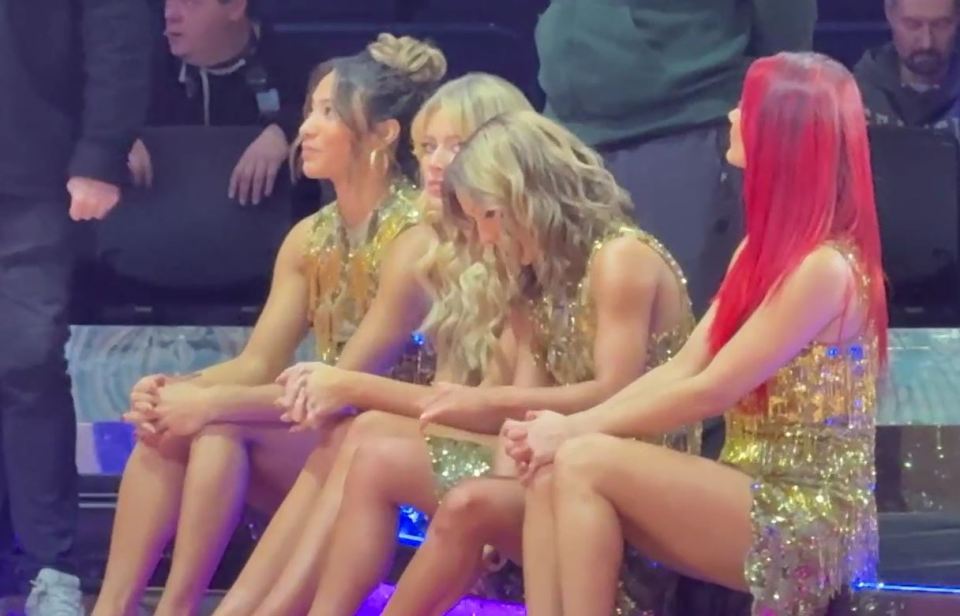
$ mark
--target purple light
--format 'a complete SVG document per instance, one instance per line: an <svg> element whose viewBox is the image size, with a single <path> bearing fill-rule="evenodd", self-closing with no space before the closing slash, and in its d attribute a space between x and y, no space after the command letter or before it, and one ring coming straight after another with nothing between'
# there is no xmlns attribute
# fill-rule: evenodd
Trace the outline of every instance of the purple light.
<svg viewBox="0 0 960 616"><path fill-rule="evenodd" d="M446 616L524 616L525 612L524 607L520 605L485 600L474 598L465 598L452 610ZM356 614L356 616L378 616L386 606L394 591L394 586L383 584L370 595L365 603Z"/></svg>

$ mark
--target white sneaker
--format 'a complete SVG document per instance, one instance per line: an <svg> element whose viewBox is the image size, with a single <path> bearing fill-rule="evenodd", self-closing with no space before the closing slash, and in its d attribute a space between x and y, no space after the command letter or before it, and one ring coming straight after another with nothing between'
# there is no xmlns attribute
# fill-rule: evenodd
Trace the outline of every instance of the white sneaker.
<svg viewBox="0 0 960 616"><path fill-rule="evenodd" d="M66 574L50 568L43 568L31 583L33 588L25 604L25 616L85 616L85 611L82 600L82 593L80 589L80 581L77 576Z"/></svg>

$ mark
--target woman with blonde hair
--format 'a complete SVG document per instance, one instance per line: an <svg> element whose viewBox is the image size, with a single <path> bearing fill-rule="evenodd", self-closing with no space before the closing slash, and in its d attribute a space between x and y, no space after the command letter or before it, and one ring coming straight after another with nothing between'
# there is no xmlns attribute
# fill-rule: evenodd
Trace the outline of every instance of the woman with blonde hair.
<svg viewBox="0 0 960 616"><path fill-rule="evenodd" d="M438 49L416 40L383 34L358 55L332 61L312 93L312 107L300 130L301 168L307 177L331 179L338 201L300 222L290 231L280 249L267 302L242 353L187 378L145 377L133 389L128 420L136 425L139 439L123 473L106 574L94 616L131 615L166 545L176 532L171 570L156 615L177 616L193 613L213 574L245 502L269 512L277 507L313 450L316 473L325 477L348 424L333 426L319 445L316 433L290 433L274 403L283 390L273 381L291 361L299 344L312 327L318 358L354 370L376 372L393 370L412 378L425 378L410 368L423 365L421 350L410 346L411 335L429 309L429 299L418 285L415 264L431 245L432 237L417 225L421 217L411 179L416 163L406 146L410 120L446 72L446 60Z"/></svg>
<svg viewBox="0 0 960 616"><path fill-rule="evenodd" d="M348 405L397 412L398 406L434 409L421 419L426 438L414 421L396 419L398 426L387 434L364 437L351 461L340 510L322 566L311 616L351 614L383 576L393 555L397 506L408 503L432 516L446 493L466 480L479 499L489 499L498 516L488 519L489 541L518 560L523 514L523 489L513 478L496 476L496 435L505 418L521 417L528 408L555 408L571 414L605 400L646 369L664 362L684 341L694 320L681 271L660 243L628 222L629 200L593 152L563 128L530 110L503 114L487 122L465 144L445 174L444 201L457 232L426 261L427 278L440 283L425 328L439 350L469 372L495 361L509 385L480 387L446 385L424 394L404 385L335 367L312 372L289 397L295 419L325 417ZM478 576L483 546L481 540L435 582L429 599L394 608L397 613L440 613ZM488 280L491 275L506 281L501 294Z"/></svg>
<svg viewBox="0 0 960 616"><path fill-rule="evenodd" d="M336 513L343 486L343 477L354 445L368 434L393 431L396 418L376 413L360 415L341 450L343 454L330 471L328 449L324 444L311 455L290 492L275 514L240 575L218 608L217 615L286 614L305 610L316 588L316 572L330 526ZM410 124L412 151L418 161L423 188L416 200L427 215L419 230L431 241L420 254L410 253L405 267L416 272L415 278L404 283L416 288L429 307L431 288L422 275L422 262L444 244L439 238L450 236L455 230L444 216L440 197L445 169L474 128L502 112L531 108L529 102L515 86L494 75L473 73L444 84L424 103ZM280 382L299 381L327 364L300 364L286 372ZM443 372L447 354L441 350L436 356ZM463 375L448 371L445 378L460 380ZM416 392L430 392L429 388L412 386ZM417 414L417 407L408 407L407 414ZM326 423L323 431L331 429Z"/></svg>

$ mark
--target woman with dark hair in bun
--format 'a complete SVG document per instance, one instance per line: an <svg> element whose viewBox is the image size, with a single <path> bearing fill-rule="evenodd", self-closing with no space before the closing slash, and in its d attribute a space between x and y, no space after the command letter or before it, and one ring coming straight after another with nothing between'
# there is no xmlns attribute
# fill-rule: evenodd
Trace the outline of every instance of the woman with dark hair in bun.
<svg viewBox="0 0 960 616"><path fill-rule="evenodd" d="M278 252L270 294L246 347L236 357L184 378L150 375L134 385L127 420L137 426L138 442L123 474L105 579L93 614L100 616L133 614L164 548L176 532L172 566L156 615L177 616L193 613L216 568L245 503L272 513L296 481L323 483L350 421L340 421L323 431L291 431L275 402L285 391L276 381L311 328L314 334L317 360L353 370L384 373L414 381L432 377L430 365L410 336L427 314L431 300L417 280L416 264L434 243L431 227L422 225L418 191L412 185L417 163L408 145L411 120L445 75L446 61L439 49L415 39L384 34L360 53L325 64L299 135L302 171L307 177L331 180L338 200L293 227ZM316 474L298 476L311 451Z"/></svg>

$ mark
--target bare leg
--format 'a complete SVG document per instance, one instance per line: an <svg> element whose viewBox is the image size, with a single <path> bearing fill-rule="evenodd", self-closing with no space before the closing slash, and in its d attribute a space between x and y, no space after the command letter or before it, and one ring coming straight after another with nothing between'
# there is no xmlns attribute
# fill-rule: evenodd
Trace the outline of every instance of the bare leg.
<svg viewBox="0 0 960 616"><path fill-rule="evenodd" d="M436 487L427 448L414 423L410 421L407 436L398 435L367 440L359 446L347 478L342 504L333 535L333 539L325 558L310 616L342 616L355 613L362 602L385 575L394 555L396 543L397 508L400 503L408 503L430 515L437 507Z"/></svg>
<svg viewBox="0 0 960 616"><path fill-rule="evenodd" d="M298 512L297 519L293 524L293 544L270 563L274 568L271 587L255 612L257 615L270 616L301 614L307 611L317 589L321 567L328 543L329 536L337 517L348 471L358 445L370 439L397 433L412 434L414 424L408 419L394 415L375 411L366 411L352 421L327 478L313 502ZM308 469L304 472L316 472Z"/></svg>
<svg viewBox="0 0 960 616"><path fill-rule="evenodd" d="M493 545L503 554L519 563L524 505L524 492L522 486L513 478L491 478L467 481L448 491L431 523L426 540L406 569L385 611L383 616L404 616L414 614L444 614L467 592L483 572L482 552L485 545Z"/></svg>
<svg viewBox="0 0 960 616"><path fill-rule="evenodd" d="M92 616L124 616L135 613L137 605L165 546L174 534L189 452L190 440L164 437L155 447L138 443L128 461L122 476L104 581Z"/></svg>
<svg viewBox="0 0 960 616"><path fill-rule="evenodd" d="M192 613L206 589L238 520L246 496L251 465L256 466L256 476L283 493L289 488L317 438L315 433L292 434L286 427L225 426L209 427L196 438L191 449L190 462L184 488L172 566L162 598L155 612L156 616L181 616Z"/></svg>
<svg viewBox="0 0 960 616"><path fill-rule="evenodd" d="M298 544L303 525L322 488L350 422L344 421L334 427L331 432L323 436L317 447L313 450L293 486L272 517L269 524L237 579L215 611L215 616L245 616L253 613L280 579L280 573ZM269 511L269 503L263 503L265 510ZM304 601L309 601L313 590Z"/></svg>
<svg viewBox="0 0 960 616"><path fill-rule="evenodd" d="M613 611L624 536L650 557L678 571L738 590L746 590L743 567L752 540L750 478L741 472L709 460L634 441L596 435L571 440L560 449L555 462L554 503L564 616L594 615ZM709 511L710 524L704 523L704 512Z"/></svg>
<svg viewBox="0 0 960 616"><path fill-rule="evenodd" d="M523 551L530 566L524 566L524 580L525 598L528 616L556 616L562 613L560 587L560 571L558 566L557 543L558 539L553 498L553 469L549 467L539 471L526 493L525 512L523 526Z"/></svg>

